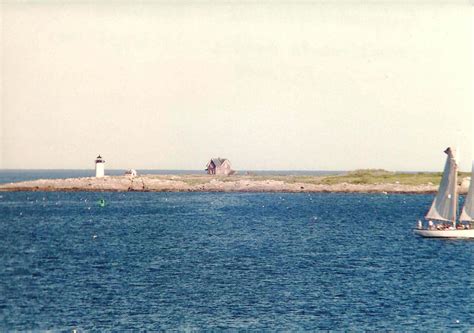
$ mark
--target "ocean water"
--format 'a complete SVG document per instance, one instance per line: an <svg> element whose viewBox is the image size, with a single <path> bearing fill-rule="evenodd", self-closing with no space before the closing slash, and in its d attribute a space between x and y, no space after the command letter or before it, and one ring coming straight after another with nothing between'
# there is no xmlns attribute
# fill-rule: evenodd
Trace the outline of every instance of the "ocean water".
<svg viewBox="0 0 474 333"><path fill-rule="evenodd" d="M427 210L433 198L429 195L231 193L124 193L0 192L0 330L102 331L143 330L219 330L224 329L279 330L384 330L407 331L454 330L465 331L474 329L474 241L422 239L413 235L411 229ZM104 208L98 204L99 199L106 199Z"/></svg>

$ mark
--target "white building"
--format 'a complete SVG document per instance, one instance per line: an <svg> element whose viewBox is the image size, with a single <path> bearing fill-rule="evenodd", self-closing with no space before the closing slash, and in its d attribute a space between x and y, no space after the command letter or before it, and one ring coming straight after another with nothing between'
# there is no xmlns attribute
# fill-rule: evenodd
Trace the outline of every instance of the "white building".
<svg viewBox="0 0 474 333"><path fill-rule="evenodd" d="M125 174L127 176L132 177L136 177L137 175L137 171L134 169L130 169L126 171Z"/></svg>
<svg viewBox="0 0 474 333"><path fill-rule="evenodd" d="M96 177L104 177L105 173L105 161L100 155L96 157L95 163L95 167Z"/></svg>

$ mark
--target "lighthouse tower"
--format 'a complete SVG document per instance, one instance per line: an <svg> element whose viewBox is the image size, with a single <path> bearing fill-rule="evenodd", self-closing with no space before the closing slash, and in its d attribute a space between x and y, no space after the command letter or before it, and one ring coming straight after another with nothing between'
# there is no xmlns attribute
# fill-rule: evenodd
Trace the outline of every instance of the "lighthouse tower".
<svg viewBox="0 0 474 333"><path fill-rule="evenodd" d="M95 164L96 177L104 177L105 169L105 161L100 155L96 157Z"/></svg>

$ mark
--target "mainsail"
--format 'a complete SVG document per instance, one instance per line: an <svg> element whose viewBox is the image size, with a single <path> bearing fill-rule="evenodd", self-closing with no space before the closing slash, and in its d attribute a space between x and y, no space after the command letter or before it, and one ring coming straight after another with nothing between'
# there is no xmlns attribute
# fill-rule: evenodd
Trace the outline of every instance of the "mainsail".
<svg viewBox="0 0 474 333"><path fill-rule="evenodd" d="M448 155L439 189L430 209L425 218L430 219L455 222L457 213L457 202L458 198L457 193L457 164L454 149L447 148L444 152Z"/></svg>
<svg viewBox="0 0 474 333"><path fill-rule="evenodd" d="M473 163L471 178L470 184L467 196L465 200L464 206L460 217L460 221L474 221L474 197L473 199L474 193L474 165Z"/></svg>

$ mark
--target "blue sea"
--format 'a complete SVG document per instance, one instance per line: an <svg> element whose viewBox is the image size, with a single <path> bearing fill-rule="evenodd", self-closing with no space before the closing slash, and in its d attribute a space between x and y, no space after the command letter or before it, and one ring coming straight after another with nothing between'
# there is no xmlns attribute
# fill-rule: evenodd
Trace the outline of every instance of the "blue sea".
<svg viewBox="0 0 474 333"><path fill-rule="evenodd" d="M474 327L474 241L425 239L414 236L411 230L428 209L432 199L430 195L244 193L166 193L0 192L0 331L20 330L85 331L160 330L273 330L402 331L472 331ZM100 199L105 199L105 207L99 204Z"/></svg>

